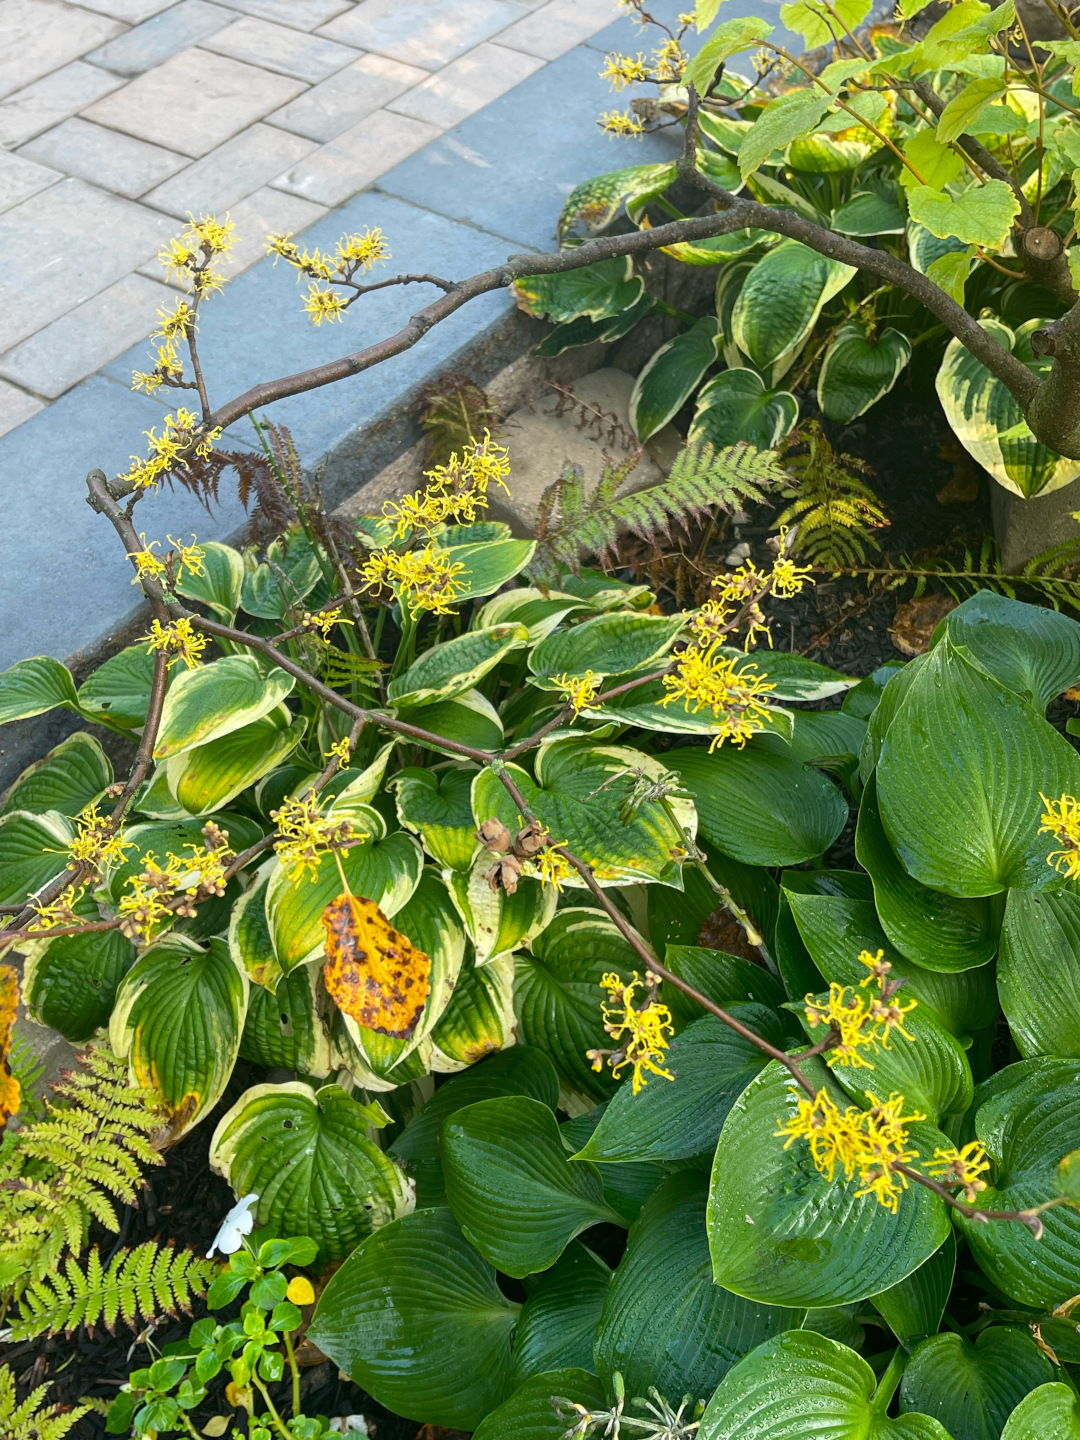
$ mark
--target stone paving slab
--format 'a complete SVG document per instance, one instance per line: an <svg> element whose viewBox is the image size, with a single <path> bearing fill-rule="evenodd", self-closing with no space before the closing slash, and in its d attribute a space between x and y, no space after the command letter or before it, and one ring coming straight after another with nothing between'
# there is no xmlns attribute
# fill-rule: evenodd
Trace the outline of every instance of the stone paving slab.
<svg viewBox="0 0 1080 1440"><path fill-rule="evenodd" d="M182 0L87 55L87 60L122 75L133 76L149 70L190 46L206 39L236 21L236 11L205 0Z"/></svg>
<svg viewBox="0 0 1080 1440"><path fill-rule="evenodd" d="M330 141L368 115L395 100L411 87L427 81L431 75L427 70L376 54L364 54L360 58L266 117L268 122L311 139L323 142Z"/></svg>
<svg viewBox="0 0 1080 1440"><path fill-rule="evenodd" d="M63 178L61 173L44 165L35 163L31 160L0 151L0 212L13 207Z"/></svg>
<svg viewBox="0 0 1080 1440"><path fill-rule="evenodd" d="M0 102L0 145L14 147L60 123L121 86L124 82L120 77L82 61L76 61L9 95Z"/></svg>
<svg viewBox="0 0 1080 1440"><path fill-rule="evenodd" d="M114 20L79 7L56 3L52 0L6 0L2 15L4 45L0 53L0 96L5 96L23 88L121 32L122 26Z"/></svg>
<svg viewBox="0 0 1080 1440"><path fill-rule="evenodd" d="M55 172L75 176L129 198L137 198L179 170L192 165L189 157L103 127L74 115L21 148L18 155L51 167Z"/></svg>
<svg viewBox="0 0 1080 1440"><path fill-rule="evenodd" d="M202 48L313 84L325 79L360 56L355 48L290 27L254 17L242 17L204 41Z"/></svg>
<svg viewBox="0 0 1080 1440"><path fill-rule="evenodd" d="M521 18L520 8L504 0L362 0L361 4L319 29L322 35L411 64L437 69Z"/></svg>
<svg viewBox="0 0 1080 1440"><path fill-rule="evenodd" d="M224 213L254 191L279 176L285 166L298 162L315 148L315 142L265 124L259 123L242 132L152 191L145 197L148 203L182 219L189 213L200 214Z"/></svg>

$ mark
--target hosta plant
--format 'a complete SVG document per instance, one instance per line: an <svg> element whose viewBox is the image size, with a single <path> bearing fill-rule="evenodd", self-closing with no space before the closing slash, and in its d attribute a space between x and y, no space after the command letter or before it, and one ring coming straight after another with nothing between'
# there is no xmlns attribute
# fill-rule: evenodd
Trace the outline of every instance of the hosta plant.
<svg viewBox="0 0 1080 1440"><path fill-rule="evenodd" d="M1068 420L1054 397L1048 368L1075 346L1078 250L1073 242L1080 163L1076 66L1080 35L1067 7L1046 0L1061 38L1033 38L1018 6L964 0L928 24L923 0L898 6L898 23L869 26L870 0L838 5L799 0L780 6L780 17L816 54L799 56L778 42L770 16L725 18L723 6L704 0L669 28L639 0L623 0L654 53L609 54L602 71L618 91L637 90L630 108L604 114L602 127L624 137L681 123L685 136L682 160L624 167L582 183L568 199L558 227L564 246L604 230L621 212L642 229L713 215L723 228L664 247L675 262L715 273L715 300L701 316L680 311L649 290L626 257L605 259L586 270L517 280L518 304L557 323L540 348L545 355L594 340L618 341L649 315L675 316L683 328L655 352L637 378L630 415L643 441L689 405L690 438L774 445L796 425L802 391L813 390L822 415L846 423L870 409L903 376L916 352L930 366L946 416L961 443L1004 487L1024 497L1049 492L1077 476L1076 380L1069 382Z"/></svg>

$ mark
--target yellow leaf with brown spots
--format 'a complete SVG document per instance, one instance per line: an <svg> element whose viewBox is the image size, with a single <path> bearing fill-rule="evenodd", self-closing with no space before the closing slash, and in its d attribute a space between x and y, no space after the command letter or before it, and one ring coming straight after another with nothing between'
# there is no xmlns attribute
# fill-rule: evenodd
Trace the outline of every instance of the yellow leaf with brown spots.
<svg viewBox="0 0 1080 1440"><path fill-rule="evenodd" d="M326 961L323 972L327 990L339 1008L361 1026L398 1039L410 1038L422 1014L429 991L432 961L428 955L416 948L406 936L395 930L374 901L341 893L323 911L322 922L326 932Z"/></svg>
<svg viewBox="0 0 1080 1440"><path fill-rule="evenodd" d="M19 1111L21 1098L19 1082L12 1073L9 1057L14 1022L16 1017L19 995L17 972L11 966L0 966L0 1134L2 1134L8 1121Z"/></svg>

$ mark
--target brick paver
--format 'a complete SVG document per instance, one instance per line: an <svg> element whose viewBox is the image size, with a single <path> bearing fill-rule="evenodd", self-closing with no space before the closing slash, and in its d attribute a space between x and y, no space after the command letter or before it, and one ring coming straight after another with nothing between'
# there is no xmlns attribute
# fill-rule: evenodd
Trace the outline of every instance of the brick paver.
<svg viewBox="0 0 1080 1440"><path fill-rule="evenodd" d="M266 232L299 233L376 181L394 166L612 22L615 0L70 0L0 0L0 308L0 435L21 424L119 354L152 325L155 306L168 293L155 251L187 212L231 211L239 238L227 272L236 274L260 259Z"/></svg>

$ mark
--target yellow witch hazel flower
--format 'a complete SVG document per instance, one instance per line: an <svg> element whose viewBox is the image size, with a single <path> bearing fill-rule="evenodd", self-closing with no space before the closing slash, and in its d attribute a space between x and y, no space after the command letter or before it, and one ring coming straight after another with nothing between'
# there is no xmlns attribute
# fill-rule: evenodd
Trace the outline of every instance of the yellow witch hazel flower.
<svg viewBox="0 0 1080 1440"><path fill-rule="evenodd" d="M873 1068L872 1063L860 1052L864 1048L873 1048L876 1041L874 1026L868 1024L871 1018L871 1001L834 981L830 986L828 1000L823 1005L810 995L805 996L805 1011L807 1022L812 1030L822 1025L834 1030L838 1039L831 1052L834 1062L854 1068Z"/></svg>
<svg viewBox="0 0 1080 1440"><path fill-rule="evenodd" d="M906 1175L898 1168L918 1159L919 1152L911 1147L906 1126L927 1118L921 1114L903 1115L904 1097L894 1092L884 1103L869 1091L865 1092L872 1105L867 1110L851 1104L843 1113L825 1090L819 1090L813 1098L797 1097L795 1113L779 1126L775 1136L785 1138L785 1151L799 1138L808 1141L813 1166L831 1183L839 1165L848 1181L857 1177L860 1185L855 1198L870 1194L885 1208L896 1214L900 1196L909 1183Z"/></svg>
<svg viewBox="0 0 1080 1440"><path fill-rule="evenodd" d="M182 617L165 627L158 619L153 620L150 634L142 637L139 643L147 642L147 652L164 651L173 655L168 664L169 670L181 659L188 669L197 668L202 662L200 657L208 642L207 637L196 632L188 618Z"/></svg>
<svg viewBox="0 0 1080 1440"><path fill-rule="evenodd" d="M678 658L673 672L662 677L666 693L659 703L665 706L681 699L688 714L710 709L718 722L710 750L727 741L741 749L748 738L764 729L769 712L764 700L776 687L750 662L737 669L738 659L720 654L720 641L715 641L706 648L695 645L685 649Z"/></svg>
<svg viewBox="0 0 1080 1440"><path fill-rule="evenodd" d="M336 821L319 813L317 796L310 794L305 796L288 798L280 808L271 812L279 837L274 846L276 854L287 876L293 881L301 879L306 871L312 882L318 878L320 856L351 842L367 840L369 835L348 820Z"/></svg>
<svg viewBox="0 0 1080 1440"><path fill-rule="evenodd" d="M388 499L383 508L384 517L395 522L395 538L403 539L416 530L430 531L450 521L457 523L476 521L478 509L487 509L487 491L491 484L498 484L508 496L511 492L505 482L510 472L509 451L492 439L490 431L485 429L483 440L465 447L460 458L455 451L447 463L425 472L426 488L404 497L399 503Z"/></svg>
<svg viewBox="0 0 1080 1440"><path fill-rule="evenodd" d="M969 1204L974 1203L979 1193L987 1188L987 1182L981 1178L991 1167L982 1143L976 1140L969 1143L960 1149L953 1147L935 1150L933 1163L927 1167L927 1173L949 1186L963 1186L964 1198Z"/></svg>
<svg viewBox="0 0 1080 1440"><path fill-rule="evenodd" d="M334 290L312 284L305 295L304 308L318 328L324 321L330 322L343 319L345 310L347 307L345 299Z"/></svg>
<svg viewBox="0 0 1080 1440"><path fill-rule="evenodd" d="M573 706L575 719L582 710L588 708L599 694L601 681L590 668L582 675L561 674L552 677L552 683L560 688L566 701Z"/></svg>
<svg viewBox="0 0 1080 1440"><path fill-rule="evenodd" d="M621 137L640 138L644 131L644 122L629 110L623 111L611 110L602 113L597 122L599 127L606 134L613 137Z"/></svg>
<svg viewBox="0 0 1080 1440"><path fill-rule="evenodd" d="M388 550L379 551L368 558L360 572L364 590L386 585L394 589L413 615L428 611L435 614L450 614L452 605L465 590L457 576L465 572L464 562L450 562L446 552L430 542L423 550L401 554Z"/></svg>
<svg viewBox="0 0 1080 1440"><path fill-rule="evenodd" d="M167 570L163 557L153 554L154 549L160 547L160 542L155 540L147 543L145 533L140 533L139 537L143 548L134 552L128 552L127 557L136 565L136 574L131 583L136 585L145 578L157 579L166 574Z"/></svg>
<svg viewBox="0 0 1080 1440"><path fill-rule="evenodd" d="M644 984L654 996L661 977L647 971L645 982L636 971L629 982L624 982L616 972L604 974L599 984L610 993L613 1004L603 1003L604 1029L617 1043L619 1048L613 1051L595 1050L586 1052L594 1070L601 1071L607 1059L615 1078L624 1068L632 1067L632 1093L636 1096L647 1082L646 1074L674 1080L674 1076L660 1065L674 1029L669 1009L652 998L641 1008L634 1007L635 992Z"/></svg>
<svg viewBox="0 0 1080 1440"><path fill-rule="evenodd" d="M119 831L113 831L111 819L101 813L95 801L84 808L75 819L78 835L69 845L68 852L71 861L91 865L96 869L104 866L122 863L126 849L133 848L133 842L125 841Z"/></svg>
<svg viewBox="0 0 1080 1440"><path fill-rule="evenodd" d="M335 285L356 289L355 277L391 257L388 243L381 229L376 227L341 237L333 252L302 249L286 234L270 235L266 241L266 252L283 259L297 270L298 278L305 276L316 283L310 284L303 306L316 326L341 319L355 295L348 297L331 288Z"/></svg>
<svg viewBox="0 0 1080 1440"><path fill-rule="evenodd" d="M1040 798L1045 808L1038 833L1052 835L1059 843L1062 848L1052 851L1047 857L1047 862L1068 879L1073 880L1080 878L1080 803L1073 795L1063 794L1058 800L1051 799L1040 793Z"/></svg>
<svg viewBox="0 0 1080 1440"><path fill-rule="evenodd" d="M607 80L618 93L629 85L642 82L649 76L643 52L638 52L636 57L613 52L606 55L604 68L599 72L600 78Z"/></svg>
<svg viewBox="0 0 1080 1440"><path fill-rule="evenodd" d="M157 486L163 476L171 471L188 467L187 457L191 452L200 458L207 458L222 433L220 426L207 431L200 431L198 416L181 406L174 415L166 415L162 435L158 436L154 427L145 432L151 454L145 460L132 456L132 465L121 478L138 488Z"/></svg>
<svg viewBox="0 0 1080 1440"><path fill-rule="evenodd" d="M200 296L221 290L224 279L213 268L212 261L227 255L235 243L234 226L228 215L221 222L214 216L201 216L197 219L189 212L187 225L181 235L172 239L159 251L158 258L170 279L190 284L194 293Z"/></svg>
<svg viewBox="0 0 1080 1440"><path fill-rule="evenodd" d="M45 930L76 925L79 921L76 908L85 895L87 887L85 884L75 888L69 884L56 900L48 904L42 904L35 902L29 897L36 916L33 929Z"/></svg>

